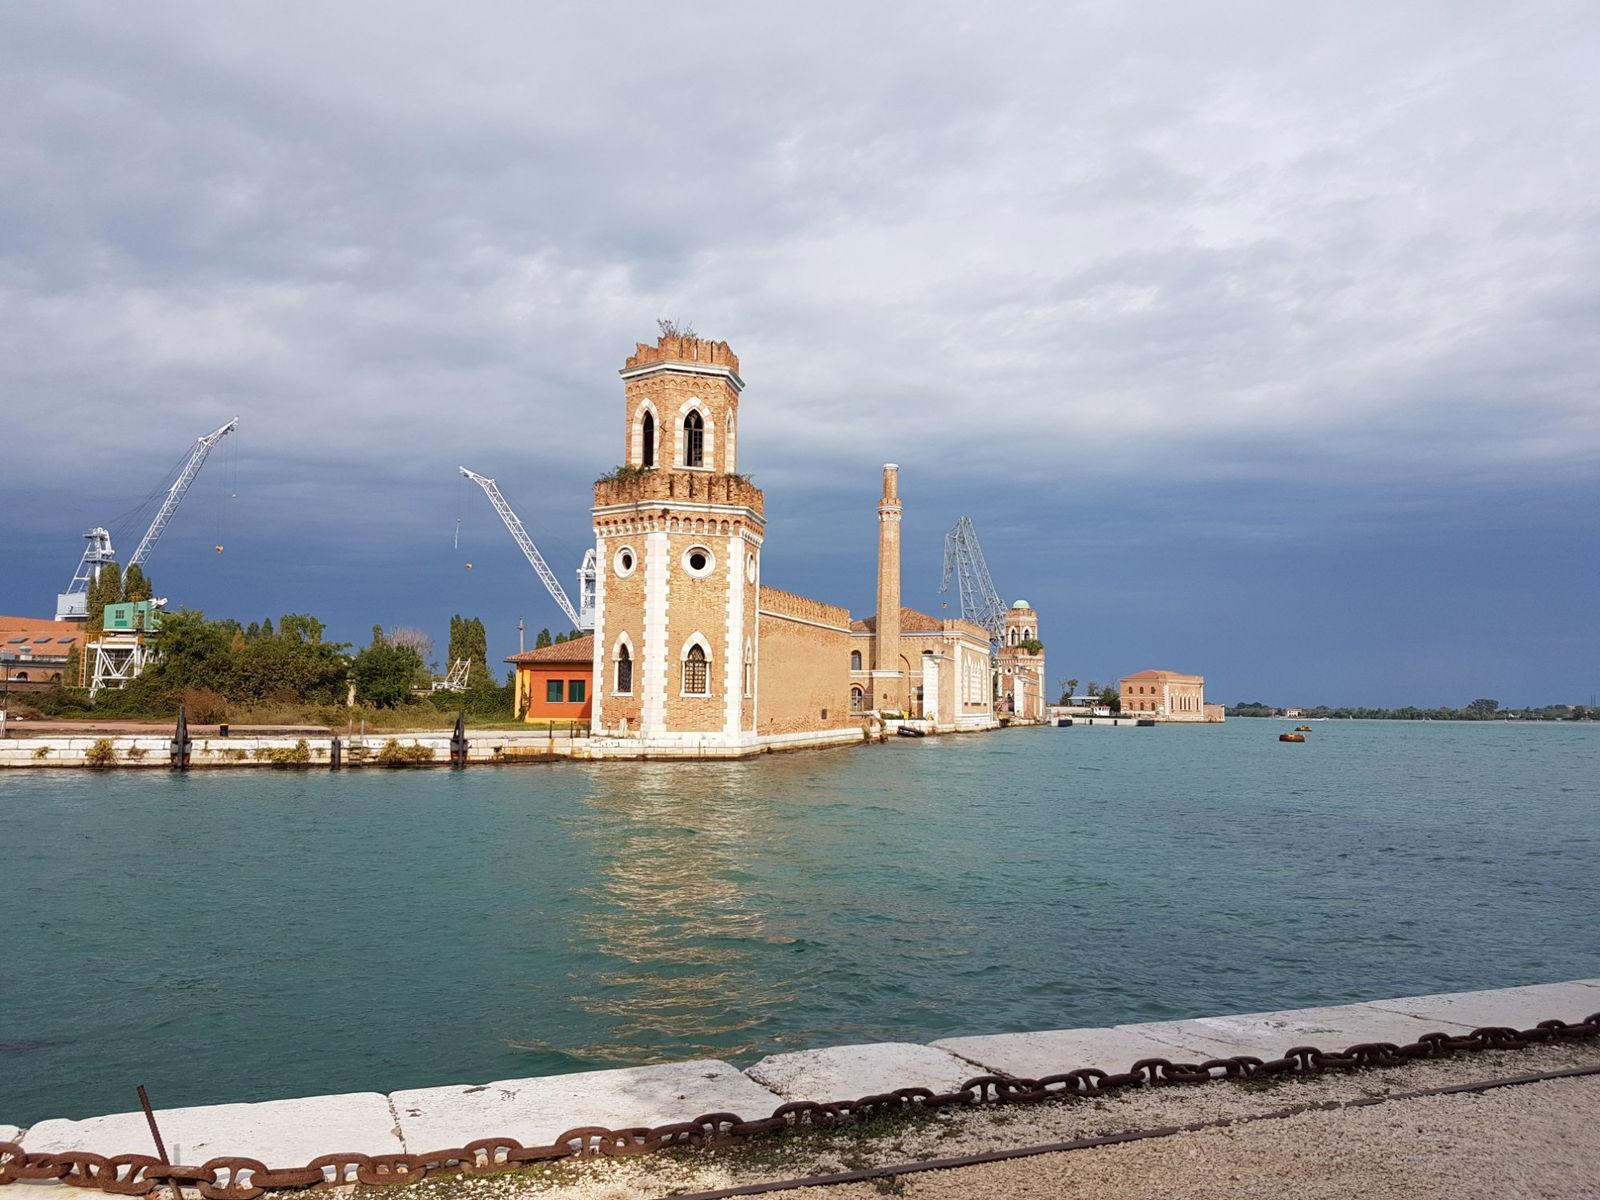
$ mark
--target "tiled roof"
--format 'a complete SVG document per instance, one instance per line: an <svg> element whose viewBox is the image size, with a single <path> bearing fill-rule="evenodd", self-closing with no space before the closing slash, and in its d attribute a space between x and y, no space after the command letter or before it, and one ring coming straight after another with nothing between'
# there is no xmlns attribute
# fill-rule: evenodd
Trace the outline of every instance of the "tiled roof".
<svg viewBox="0 0 1600 1200"><path fill-rule="evenodd" d="M46 619L0 615L0 646L31 646L38 655L65 655L71 646L82 643L84 628L81 622L69 622Z"/></svg>
<svg viewBox="0 0 1600 1200"><path fill-rule="evenodd" d="M1176 671L1159 669L1149 669L1122 677L1124 679L1155 679L1164 678L1197 679L1203 677Z"/></svg>
<svg viewBox="0 0 1600 1200"><path fill-rule="evenodd" d="M521 652L504 659L510 663L580 663L589 664L593 662L594 635L584 635L565 642Z"/></svg>
<svg viewBox="0 0 1600 1200"><path fill-rule="evenodd" d="M944 624L940 619L907 607L901 607L901 632L924 633L942 632ZM853 631L876 632L877 627L876 614L852 622L851 627Z"/></svg>

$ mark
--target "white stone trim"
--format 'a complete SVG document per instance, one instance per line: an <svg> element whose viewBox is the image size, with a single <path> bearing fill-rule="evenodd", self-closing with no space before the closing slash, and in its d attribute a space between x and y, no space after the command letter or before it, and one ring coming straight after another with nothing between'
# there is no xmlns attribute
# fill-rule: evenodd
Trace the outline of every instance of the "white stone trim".
<svg viewBox="0 0 1600 1200"><path fill-rule="evenodd" d="M724 729L729 735L740 732L743 696L742 675L744 656L742 651L743 643L745 569L743 539L735 533L727 538L726 570L728 582L727 591L725 641L728 652L724 672L725 686Z"/></svg>
<svg viewBox="0 0 1600 1200"><path fill-rule="evenodd" d="M651 467L659 467L661 463L662 421L658 409L650 398L644 397L636 409L629 435L630 451L629 462L643 467L643 418L646 410L654 417L655 431L654 462Z"/></svg>
<svg viewBox="0 0 1600 1200"><path fill-rule="evenodd" d="M717 377L727 380L738 394L745 386L741 377L726 365L669 360L651 363L632 368L625 368L619 372L620 377L630 381L661 373L685 373Z"/></svg>
<svg viewBox="0 0 1600 1200"><path fill-rule="evenodd" d="M697 629L686 638L679 649L675 662L679 680L679 698L708 699L715 695L710 686L715 668L716 658L712 645L703 633ZM706 656L707 666L707 691L703 693L689 693L683 689L683 665L690 649L698 644Z"/></svg>
<svg viewBox="0 0 1600 1200"><path fill-rule="evenodd" d="M670 546L668 534L663 530L646 533L644 641L641 669L642 702L640 725L640 735L651 736L663 732L666 722L667 654L666 640L669 599Z"/></svg>
<svg viewBox="0 0 1600 1200"><path fill-rule="evenodd" d="M638 692L640 663L628 632L624 629L612 643L611 652L610 673L603 676L607 682L607 691L612 695L632 697ZM615 690L615 667L620 649L627 648L632 666L632 673L630 681L630 689L626 692ZM601 643L597 637L596 641L597 649ZM606 665L602 664L601 671L605 670Z"/></svg>
<svg viewBox="0 0 1600 1200"><path fill-rule="evenodd" d="M680 406L674 426L674 469L715 473L716 423L707 401L696 396L692 396ZM702 463L699 467L689 466L686 461L687 446L684 431L684 425L688 415L696 411L700 414L703 424Z"/></svg>
<svg viewBox="0 0 1600 1200"><path fill-rule="evenodd" d="M605 569L596 570L594 618L595 631L593 647L594 651L590 689L591 701L591 728L596 729L602 728L602 708L605 689L604 667ZM606 538L597 534L595 543L597 563L606 564ZM531 694L528 703L531 708L532 700Z"/></svg>
<svg viewBox="0 0 1600 1200"><path fill-rule="evenodd" d="M641 514L647 517L653 516L663 509L669 509L674 513L691 512L738 518L764 528L764 518L761 513L746 506L684 501L680 499L643 499L622 504L601 507L593 510L596 519L604 517L617 517ZM760 537L754 537L755 542L760 545Z"/></svg>
<svg viewBox="0 0 1600 1200"><path fill-rule="evenodd" d="M848 626L836 626L759 607L758 603L758 611L760 615L835 632L851 633Z"/></svg>

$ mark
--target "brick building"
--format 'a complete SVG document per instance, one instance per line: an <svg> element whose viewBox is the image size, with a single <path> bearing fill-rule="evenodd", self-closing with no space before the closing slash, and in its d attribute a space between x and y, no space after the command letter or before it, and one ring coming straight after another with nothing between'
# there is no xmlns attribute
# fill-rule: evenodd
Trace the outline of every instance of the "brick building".
<svg viewBox="0 0 1600 1200"><path fill-rule="evenodd" d="M45 690L64 683L76 685L78 680L65 678L73 649L82 650L84 632L83 623L24 617L0 616L0 692L21 692Z"/></svg>
<svg viewBox="0 0 1600 1200"><path fill-rule="evenodd" d="M1208 713L1204 698L1204 681L1203 676L1151 669L1125 677L1120 682L1121 711L1125 714L1149 716L1168 721L1204 721L1219 719Z"/></svg>
<svg viewBox="0 0 1600 1200"><path fill-rule="evenodd" d="M653 346L640 343L624 365L624 458L622 466L596 482L592 515L598 566L589 696L593 734L587 751L594 756L684 755L735 756L779 748L843 744L862 740L873 712L912 712L947 730L994 726L988 638L982 629L962 621L942 621L901 607L898 469L885 467L879 509L878 612L891 614L881 629L877 616L853 623L846 608L771 587L762 579L762 552L767 531L763 492L738 471L739 405L744 388L737 358L725 342L665 335ZM521 685L526 670L530 715L557 667L536 651L514 657Z"/></svg>

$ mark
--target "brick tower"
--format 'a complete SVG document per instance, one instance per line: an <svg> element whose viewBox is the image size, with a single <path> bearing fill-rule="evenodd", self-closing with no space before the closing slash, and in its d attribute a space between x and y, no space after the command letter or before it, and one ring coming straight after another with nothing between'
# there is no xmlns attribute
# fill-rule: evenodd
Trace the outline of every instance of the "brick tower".
<svg viewBox="0 0 1600 1200"><path fill-rule="evenodd" d="M905 704L905 687L901 659L901 524L903 511L898 492L898 466L886 463L883 468L883 487L877 510L879 523L875 652L872 666L875 707L884 711L902 711Z"/></svg>
<svg viewBox="0 0 1600 1200"><path fill-rule="evenodd" d="M639 344L624 365L625 457L622 467L596 483L593 513L597 560L593 721L597 732L623 733L663 747L734 747L753 737L758 673L756 623L764 508L763 492L735 473L738 406L743 387L737 358L725 342L663 335L654 346Z"/></svg>
<svg viewBox="0 0 1600 1200"><path fill-rule="evenodd" d="M1002 709L1023 720L1045 720L1049 698L1046 693L1044 656L1042 648L1034 649L1034 644L1041 643L1037 611L1024 600L1016 600L1005 613L1005 633L998 655L998 691Z"/></svg>

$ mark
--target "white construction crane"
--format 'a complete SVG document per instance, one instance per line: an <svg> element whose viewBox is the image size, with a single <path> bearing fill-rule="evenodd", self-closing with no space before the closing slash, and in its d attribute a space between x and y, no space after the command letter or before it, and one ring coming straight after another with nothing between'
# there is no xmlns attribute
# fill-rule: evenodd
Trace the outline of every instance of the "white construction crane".
<svg viewBox="0 0 1600 1200"><path fill-rule="evenodd" d="M236 428L239 420L235 417L223 426L198 439L129 561L129 566L142 565L152 552L190 486L216 443ZM58 595L56 620L83 619L87 617L87 594L89 586L107 564L116 561L109 531L97 526L84 534L88 542L68 589Z"/></svg>
<svg viewBox="0 0 1600 1200"><path fill-rule="evenodd" d="M494 479L480 475L461 465L460 473L477 484L484 492L551 596L576 629L590 633L594 627L596 572L596 556L592 548L587 551L577 572L580 605L575 608L524 527L520 519L505 500Z"/></svg>
<svg viewBox="0 0 1600 1200"><path fill-rule="evenodd" d="M1003 641L1005 630L1004 620L1005 608L992 580L972 522L964 515L946 535L941 595L949 589L952 575L957 576L961 616L983 627L989 634L993 645L997 646Z"/></svg>

